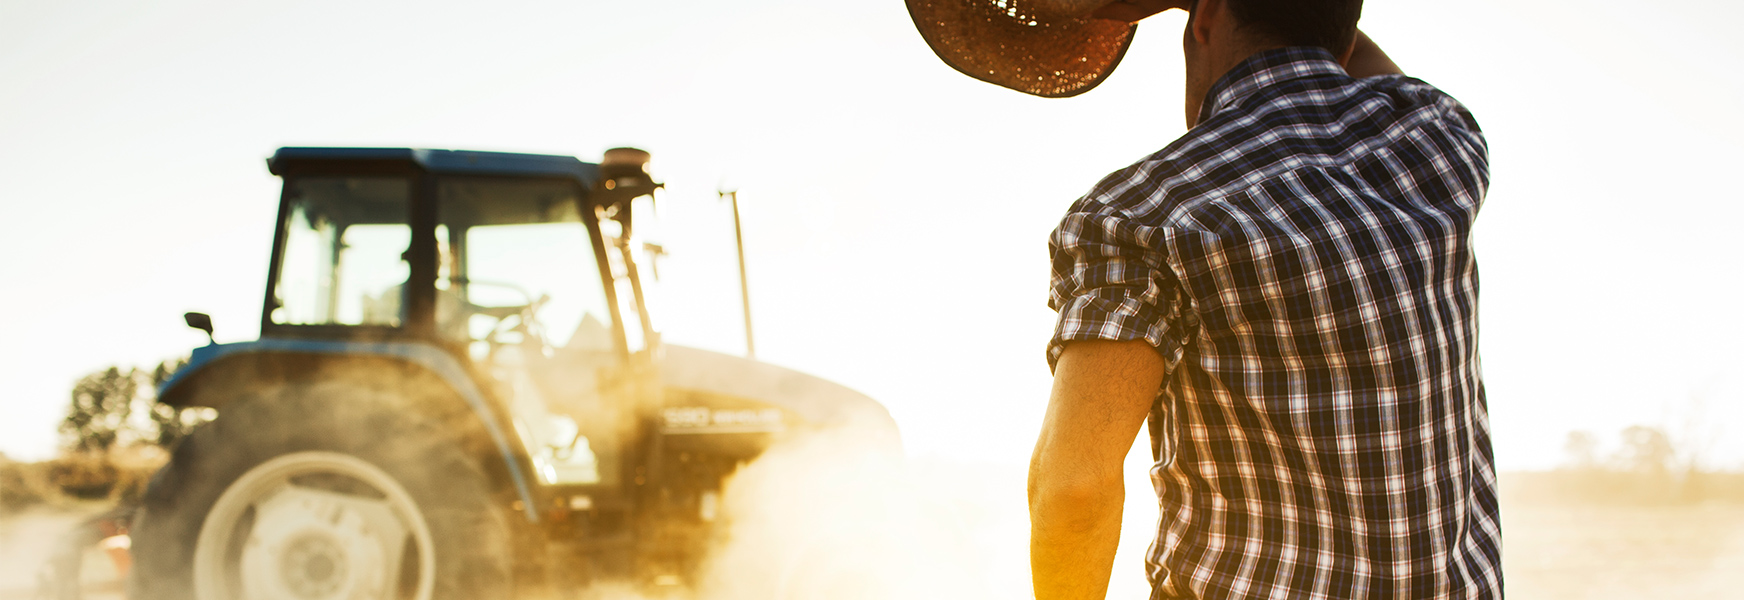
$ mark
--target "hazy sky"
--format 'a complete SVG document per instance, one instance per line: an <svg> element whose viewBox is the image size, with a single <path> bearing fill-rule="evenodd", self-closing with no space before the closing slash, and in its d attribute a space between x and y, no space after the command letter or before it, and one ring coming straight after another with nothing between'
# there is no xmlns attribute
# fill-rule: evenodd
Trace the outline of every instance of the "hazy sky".
<svg viewBox="0 0 1744 600"><path fill-rule="evenodd" d="M1042 351L1053 322L1046 303L1046 236L1066 206L1103 174L1157 150L1181 134L1180 12L1147 20L1120 70L1103 86L1077 99L1039 100L968 79L938 62L912 28L901 2L208 2L0 2L0 313L7 316L0 343L0 453L32 459L50 455L72 381L108 364L149 365L205 342L178 315L196 309L213 315L221 342L256 337L278 185L261 160L283 145L405 146L563 153L594 161L608 146L648 148L670 190L664 201L663 322L667 341L737 352L741 343L729 214L713 195L718 185L741 188L760 358L840 381L884 401L901 425L912 454L1021 465L1036 434L1050 381ZM1555 466L1566 431L1585 428L1610 438L1627 424L1659 424L1696 439L1744 429L1741 197L1735 178L1744 157L1738 4L1681 0L1654 3L1485 0L1457 3L1370 0L1362 26L1407 70L1464 100L1484 127L1492 149L1493 184L1476 233L1482 277L1482 349L1500 464L1506 469ZM1713 442L1709 455L1725 466L1744 464L1744 445Z"/></svg>

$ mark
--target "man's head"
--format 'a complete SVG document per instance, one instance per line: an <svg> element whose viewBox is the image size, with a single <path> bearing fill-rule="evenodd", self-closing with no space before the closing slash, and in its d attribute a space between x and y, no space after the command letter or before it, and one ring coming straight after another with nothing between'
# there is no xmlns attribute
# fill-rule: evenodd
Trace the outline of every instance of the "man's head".
<svg viewBox="0 0 1744 600"><path fill-rule="evenodd" d="M1189 127L1196 126L1202 102L1211 85L1226 72L1259 51L1289 46L1314 46L1327 49L1344 62L1351 52L1363 0L1194 0L1189 7L1190 16L1183 39L1186 68L1186 120Z"/></svg>
<svg viewBox="0 0 1744 600"><path fill-rule="evenodd" d="M1223 0L1238 23L1258 36L1286 46L1318 46L1341 56L1348 51L1353 41L1362 7L1362 0Z"/></svg>

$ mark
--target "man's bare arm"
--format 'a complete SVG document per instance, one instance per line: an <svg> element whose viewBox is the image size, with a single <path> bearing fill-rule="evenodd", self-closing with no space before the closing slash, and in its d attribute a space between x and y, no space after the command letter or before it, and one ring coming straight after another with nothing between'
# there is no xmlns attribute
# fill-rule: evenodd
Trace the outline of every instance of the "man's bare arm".
<svg viewBox="0 0 1744 600"><path fill-rule="evenodd" d="M1352 76L1359 78L1381 75L1403 74L1402 70L1393 62L1377 44L1360 30L1356 34L1351 53L1345 62L1346 71Z"/></svg>
<svg viewBox="0 0 1744 600"><path fill-rule="evenodd" d="M1190 10L1194 0L1115 0L1110 2L1103 2L1089 15L1094 18L1116 20L1132 23L1169 9Z"/></svg>
<svg viewBox="0 0 1744 600"><path fill-rule="evenodd" d="M1056 365L1055 379L1043 427L1032 457L1029 478L1032 577L1037 600L1102 600L1105 596L1120 531L1124 493L1123 463L1161 385L1166 366L1154 348L1145 342L1080 341L1068 344Z"/></svg>

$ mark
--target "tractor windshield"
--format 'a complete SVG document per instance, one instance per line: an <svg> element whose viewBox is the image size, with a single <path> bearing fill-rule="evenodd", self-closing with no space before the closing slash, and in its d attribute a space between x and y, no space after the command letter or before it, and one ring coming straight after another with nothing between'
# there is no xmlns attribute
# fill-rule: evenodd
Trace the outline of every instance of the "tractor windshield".
<svg viewBox="0 0 1744 600"><path fill-rule="evenodd" d="M532 334L555 348L591 352L612 352L616 346L612 329L612 319L592 239L579 213L579 189L571 182L488 178L445 178L439 181L437 242L440 261L437 282L437 327L445 335L461 341L509 341L500 337Z"/></svg>

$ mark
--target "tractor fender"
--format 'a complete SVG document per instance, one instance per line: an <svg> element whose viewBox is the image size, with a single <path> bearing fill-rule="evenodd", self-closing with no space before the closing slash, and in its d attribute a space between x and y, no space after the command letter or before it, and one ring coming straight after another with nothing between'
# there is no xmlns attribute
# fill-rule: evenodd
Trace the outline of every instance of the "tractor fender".
<svg viewBox="0 0 1744 600"><path fill-rule="evenodd" d="M689 347L667 344L661 347L659 370L662 384L669 388L697 391L753 400L784 409L803 419L810 425L821 428L852 428L877 435L884 442L900 445L897 427L885 407L866 395L842 385L798 371L746 358Z"/></svg>
<svg viewBox="0 0 1744 600"><path fill-rule="evenodd" d="M202 406L220 409L239 390L258 386L260 381L288 381L296 378L310 363L337 362L347 359L370 358L398 363L432 375L467 405L498 452L529 522L539 522L535 502L519 456L500 417L463 366L445 351L427 344L402 342L362 342L266 338L258 341L209 345L194 349L188 362L158 388L158 401L176 407Z"/></svg>

